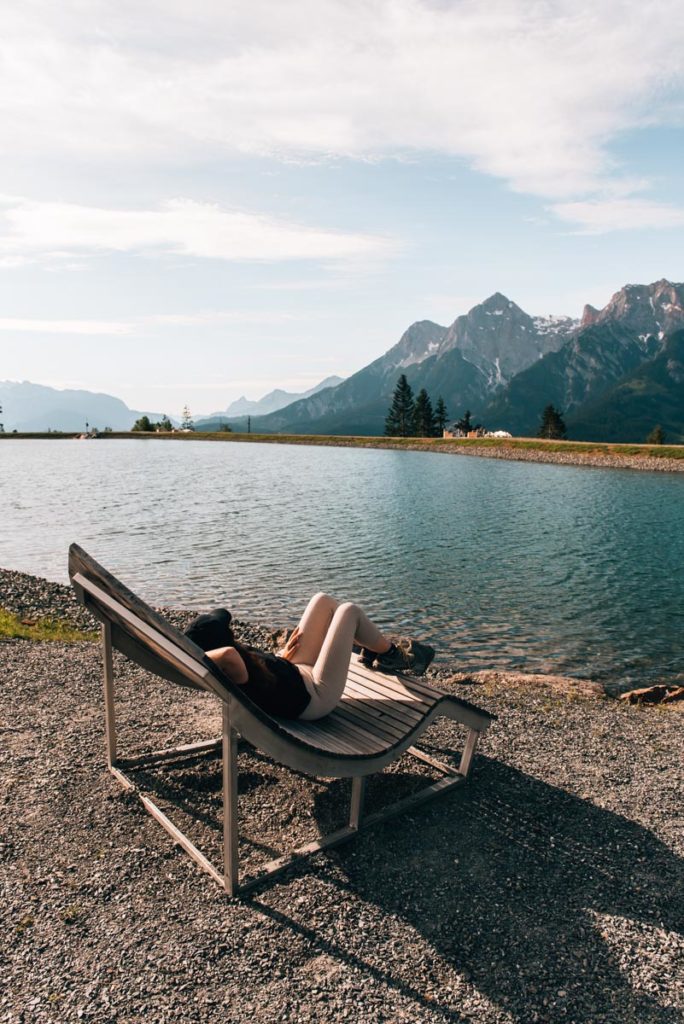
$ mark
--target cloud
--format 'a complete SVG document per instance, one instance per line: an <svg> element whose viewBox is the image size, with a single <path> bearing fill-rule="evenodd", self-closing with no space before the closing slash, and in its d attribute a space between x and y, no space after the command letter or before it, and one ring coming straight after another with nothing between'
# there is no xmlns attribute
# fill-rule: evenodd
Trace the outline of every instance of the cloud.
<svg viewBox="0 0 684 1024"><path fill-rule="evenodd" d="M88 159L137 163L159 158L191 163L237 152L269 155L288 160L316 160L336 156L370 159L436 151L466 160L476 169L505 181L514 189L558 202L588 195L618 184L624 175L611 159L608 146L621 132L681 121L684 29L680 0L654 0L641 4L612 0L547 0L535 4L522 0L301 0L295 5L266 0L227 4L214 0L200 0L190 8L180 0L156 0L136 5L118 0L92 0L86 12L81 0L36 0L31 5L4 5L0 18L0 103L5 151L29 157L57 152Z"/></svg>
<svg viewBox="0 0 684 1024"><path fill-rule="evenodd" d="M275 218L181 198L166 202L157 209L139 210L110 209L55 202L38 202L16 197L1 197L0 202L0 258L25 259L31 255L58 260L71 257L74 253L87 254L109 251L166 254L232 261L325 260L336 261L381 258L391 255L399 247L397 243L383 237L318 229Z"/></svg>
<svg viewBox="0 0 684 1024"><path fill-rule="evenodd" d="M156 314L145 317L144 322L154 325L169 326L212 326L235 323L244 324L279 324L312 319L311 314L283 312L275 310L259 309L252 310L236 309L232 310L163 314Z"/></svg>
<svg viewBox="0 0 684 1024"><path fill-rule="evenodd" d="M0 318L0 332L81 335L138 335L149 327L215 327L224 324L245 324L268 325L302 321L314 318L312 314L295 314L275 310L247 309L165 314L151 314L128 321L100 321L81 319Z"/></svg>
<svg viewBox="0 0 684 1024"><path fill-rule="evenodd" d="M34 318L29 319L11 318L0 318L0 331L10 331L15 333L26 332L46 334L119 335L130 334L133 328L133 324L111 321L75 320L54 320Z"/></svg>
<svg viewBox="0 0 684 1024"><path fill-rule="evenodd" d="M684 226L684 208L645 199L632 198L570 202L552 205L551 210L560 219L576 226L576 234L602 234L608 232L629 230L674 228Z"/></svg>

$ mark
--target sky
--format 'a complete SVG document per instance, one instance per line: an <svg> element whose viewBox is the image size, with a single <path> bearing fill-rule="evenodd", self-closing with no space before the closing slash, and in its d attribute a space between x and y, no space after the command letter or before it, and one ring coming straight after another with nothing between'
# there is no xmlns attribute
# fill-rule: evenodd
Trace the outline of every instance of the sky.
<svg viewBox="0 0 684 1024"><path fill-rule="evenodd" d="M279 0L145 0L18 0L0 7L0 378L114 393L136 409L178 414L186 404L194 415L221 410L241 394L255 399L276 387L301 392L330 374L349 375L389 349L414 320L430 319L445 325L497 290L533 314L580 315L586 301L601 308L623 284L684 279L684 25L680 0L476 0Z"/></svg>

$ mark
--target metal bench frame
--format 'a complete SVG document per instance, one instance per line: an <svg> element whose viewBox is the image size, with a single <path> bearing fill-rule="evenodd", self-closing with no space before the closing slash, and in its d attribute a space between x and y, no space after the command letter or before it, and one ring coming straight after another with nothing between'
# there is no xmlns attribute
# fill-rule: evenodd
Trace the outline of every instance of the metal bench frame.
<svg viewBox="0 0 684 1024"><path fill-rule="evenodd" d="M350 737L367 731L349 724L344 753L321 749L319 736L324 732L326 719L309 723L273 719L253 707L228 680L142 618L83 572L72 572L72 583L80 600L101 619L107 764L110 772L124 788L135 793L147 810L181 848L231 896L248 891L305 858L345 842L364 829L415 807L467 780L479 738L495 716L409 677L379 675L364 669L363 683L372 690L374 677L378 677L378 695L386 694L388 687L397 686L433 704L415 728L407 729L404 739L372 753L354 753ZM347 825L266 864L257 876L241 883L239 876L238 837L238 742L240 735L280 763L313 776L352 779L351 806ZM186 685L212 692L222 704L222 731L220 739L173 747L134 757L118 757L114 693L113 646L119 646L132 660L140 660L120 643L123 632L146 649L173 673L166 678L183 677ZM220 871L140 788L126 772L137 767L161 765L213 750L222 751L223 865ZM438 781L376 813L364 815L365 778L389 764L405 751L443 773ZM414 745L412 741L438 716L446 716L465 724L468 730L458 769L445 765Z"/></svg>

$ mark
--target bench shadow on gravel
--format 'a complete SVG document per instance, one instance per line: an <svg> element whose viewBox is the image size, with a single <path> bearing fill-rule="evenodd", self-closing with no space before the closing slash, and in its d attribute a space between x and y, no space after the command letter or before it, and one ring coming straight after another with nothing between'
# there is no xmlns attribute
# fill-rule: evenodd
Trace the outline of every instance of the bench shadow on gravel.
<svg viewBox="0 0 684 1024"><path fill-rule="evenodd" d="M647 829L623 817L524 774L505 764L480 756L469 786L361 835L331 855L341 872L313 866L328 885L340 886L340 903L350 893L389 916L394 915L422 934L434 956L434 979L427 998L418 981L408 982L394 971L390 952L381 979L450 1020L461 1020L452 999L440 1002L440 971L455 972L519 1022L568 1020L583 1024L605 1021L639 1024L681 1024L681 1012L661 1005L642 988L652 981L665 988L678 967L664 947L636 984L618 962L624 952L639 973L639 953L625 944L625 928L648 948L659 943L643 933L643 926L684 933L684 863ZM249 901L260 911L320 946L321 951L362 968L358 952L344 947L343 931L333 944L272 906L259 894ZM317 798L316 815L324 828L336 810L348 803L348 783L336 780ZM391 775L380 788L392 789ZM425 963L415 977L426 978Z"/></svg>

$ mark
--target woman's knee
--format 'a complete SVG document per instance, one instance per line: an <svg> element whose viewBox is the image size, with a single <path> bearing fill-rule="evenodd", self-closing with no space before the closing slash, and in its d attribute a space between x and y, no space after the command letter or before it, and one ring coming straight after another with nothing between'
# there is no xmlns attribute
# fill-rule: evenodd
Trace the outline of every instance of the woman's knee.
<svg viewBox="0 0 684 1024"><path fill-rule="evenodd" d="M338 604L335 615L336 619L344 619L353 618L354 620L358 620L361 609L357 604L348 601Z"/></svg>

